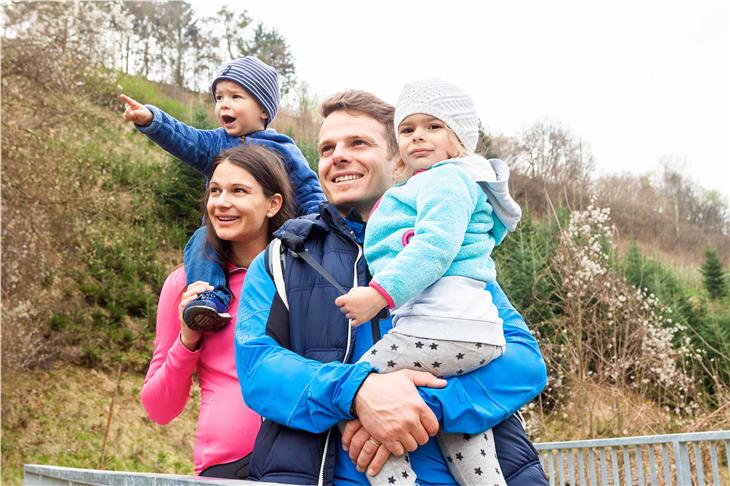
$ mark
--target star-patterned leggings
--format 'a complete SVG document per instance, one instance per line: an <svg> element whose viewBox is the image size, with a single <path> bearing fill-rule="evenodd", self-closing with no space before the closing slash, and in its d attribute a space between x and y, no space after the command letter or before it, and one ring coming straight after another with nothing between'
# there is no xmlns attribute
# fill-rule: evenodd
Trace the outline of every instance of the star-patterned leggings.
<svg viewBox="0 0 730 486"><path fill-rule="evenodd" d="M383 373L406 369L429 372L436 376L452 376L470 372L486 364L501 355L503 351L503 347L482 343L425 339L390 331L367 352L359 360L369 362ZM506 486L497 458L491 429L481 434L471 435L440 432L437 436L438 443L454 478L461 486L482 485L493 485ZM400 457L391 456L377 476L368 476L371 486L416 485L416 476L409 463L408 454Z"/></svg>

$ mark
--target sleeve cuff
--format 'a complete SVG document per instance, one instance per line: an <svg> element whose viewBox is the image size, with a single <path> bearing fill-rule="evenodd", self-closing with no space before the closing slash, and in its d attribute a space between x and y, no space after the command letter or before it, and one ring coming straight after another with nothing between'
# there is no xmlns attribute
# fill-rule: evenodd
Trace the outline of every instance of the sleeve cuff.
<svg viewBox="0 0 730 486"><path fill-rule="evenodd" d="M195 367L200 356L201 347L193 351L190 350L182 343L181 334L178 334L178 336L168 352L168 355L179 368Z"/></svg>
<svg viewBox="0 0 730 486"><path fill-rule="evenodd" d="M338 406L343 414L345 419L350 419L355 418L353 413L354 405L354 399L366 378L372 373L376 371L370 363L366 362L359 362L354 365L357 369L353 373L338 400Z"/></svg>
<svg viewBox="0 0 730 486"><path fill-rule="evenodd" d="M392 298L388 293L381 285L374 281L369 282L369 286L377 291L384 297L388 305L388 308L392 310L395 306L394 300Z"/></svg>
<svg viewBox="0 0 730 486"><path fill-rule="evenodd" d="M138 131L145 134L152 134L156 132L160 129L161 125L161 118L162 120L161 110L153 105L144 105L153 113L153 118L149 125L143 126L134 124Z"/></svg>

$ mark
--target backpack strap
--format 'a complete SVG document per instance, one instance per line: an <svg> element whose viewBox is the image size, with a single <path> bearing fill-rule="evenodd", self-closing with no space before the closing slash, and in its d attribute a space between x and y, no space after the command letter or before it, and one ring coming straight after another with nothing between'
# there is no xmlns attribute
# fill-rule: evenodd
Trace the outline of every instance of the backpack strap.
<svg viewBox="0 0 730 486"><path fill-rule="evenodd" d="M266 249L265 257L267 270L275 285L278 294L287 310L289 309L284 278L284 269L285 265L284 255L282 247L282 240L278 238L274 238L269 244Z"/></svg>
<svg viewBox="0 0 730 486"><path fill-rule="evenodd" d="M289 309L284 278L285 270L285 250L295 258L300 258L333 286L342 295L348 293L326 269L309 254L303 244L303 239L285 232L282 238L274 238L265 250L265 259L267 271L272 279L279 295L287 310ZM374 343L381 339L379 321L385 319L390 315L388 309L384 307L371 321L371 327Z"/></svg>

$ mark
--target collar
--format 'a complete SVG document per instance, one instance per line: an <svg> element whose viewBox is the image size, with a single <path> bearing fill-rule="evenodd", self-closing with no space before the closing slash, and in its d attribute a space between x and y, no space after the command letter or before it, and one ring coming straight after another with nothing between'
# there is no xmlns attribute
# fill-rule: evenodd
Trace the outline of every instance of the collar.
<svg viewBox="0 0 730 486"><path fill-rule="evenodd" d="M351 231L351 234L354 238L359 244L363 244L365 235L365 230L366 224L359 216L359 212L355 215L358 219L352 218L349 214L344 218L344 222L348 227Z"/></svg>

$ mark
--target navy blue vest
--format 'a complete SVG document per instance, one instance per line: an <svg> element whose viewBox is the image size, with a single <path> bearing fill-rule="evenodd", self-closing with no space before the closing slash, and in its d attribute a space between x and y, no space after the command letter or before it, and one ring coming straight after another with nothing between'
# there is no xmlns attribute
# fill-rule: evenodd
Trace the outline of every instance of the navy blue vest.
<svg viewBox="0 0 730 486"><path fill-rule="evenodd" d="M298 258L286 253L284 264L285 282L289 307L288 311L277 294L271 308L267 325L267 334L273 337L280 345L305 357L323 362L344 361L348 353L348 321L333 302L340 293L310 266ZM258 434L252 454L249 479L296 484L318 484L320 469L324 456L324 484L333 484L335 459L335 437L329 440L325 457L325 444L328 433L316 434L294 429L265 420ZM312 215L288 221L274 235L293 244L302 244L309 254L327 270L344 289L349 290L354 284L356 259L358 285L367 285L366 266L363 256L358 259L358 247L349 229L335 208L328 204L322 204L319 215ZM273 259L277 255L267 255ZM292 321L297 326L289 326Z"/></svg>

